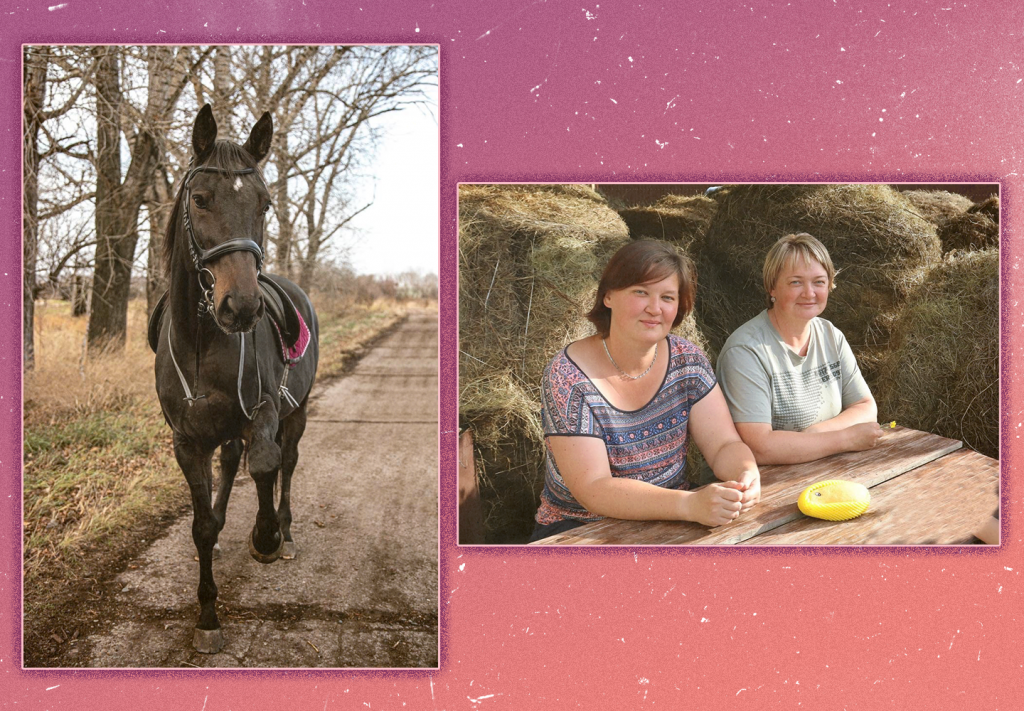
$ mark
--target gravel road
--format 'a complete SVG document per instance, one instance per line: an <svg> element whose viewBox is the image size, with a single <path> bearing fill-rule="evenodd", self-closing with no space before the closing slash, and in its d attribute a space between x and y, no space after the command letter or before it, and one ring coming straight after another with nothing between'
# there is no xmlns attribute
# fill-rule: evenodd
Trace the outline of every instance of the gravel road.
<svg viewBox="0 0 1024 711"><path fill-rule="evenodd" d="M213 564L219 590L218 611L226 639L224 650L214 655L197 654L190 644L197 613L198 566L191 537L191 513L179 520L119 575L114 622L104 633L91 635L81 647L89 667L436 667L438 662L437 313L416 312L366 354L350 373L316 391L292 486L293 534L299 550L297 558L262 566L250 557L246 542L257 508L254 483L240 470L220 539L221 555Z"/></svg>

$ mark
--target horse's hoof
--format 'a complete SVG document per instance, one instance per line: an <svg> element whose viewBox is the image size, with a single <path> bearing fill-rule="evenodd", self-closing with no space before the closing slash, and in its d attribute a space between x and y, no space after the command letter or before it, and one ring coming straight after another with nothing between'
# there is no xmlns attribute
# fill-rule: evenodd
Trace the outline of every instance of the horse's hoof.
<svg viewBox="0 0 1024 711"><path fill-rule="evenodd" d="M285 560L294 560L297 555L297 545L292 541L285 541L282 548L281 554L281 558Z"/></svg>
<svg viewBox="0 0 1024 711"><path fill-rule="evenodd" d="M196 628L194 631L193 646L197 652L205 654L214 654L220 652L224 645L225 641L221 629L207 630Z"/></svg>
<svg viewBox="0 0 1024 711"><path fill-rule="evenodd" d="M281 557L282 551L285 543L282 535L281 541L276 551L270 554L264 554L257 550L254 544L253 537L255 533L255 529L250 533L249 544L249 551L253 559L263 564L271 564Z"/></svg>

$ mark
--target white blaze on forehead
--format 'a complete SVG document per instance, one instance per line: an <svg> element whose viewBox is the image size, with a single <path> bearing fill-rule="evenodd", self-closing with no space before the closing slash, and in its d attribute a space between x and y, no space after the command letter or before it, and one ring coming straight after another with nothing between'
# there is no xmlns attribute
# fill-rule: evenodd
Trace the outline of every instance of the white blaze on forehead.
<svg viewBox="0 0 1024 711"><path fill-rule="evenodd" d="M236 177L234 182L233 187L236 192L241 190L241 189L243 185L241 178L242 177Z"/></svg>

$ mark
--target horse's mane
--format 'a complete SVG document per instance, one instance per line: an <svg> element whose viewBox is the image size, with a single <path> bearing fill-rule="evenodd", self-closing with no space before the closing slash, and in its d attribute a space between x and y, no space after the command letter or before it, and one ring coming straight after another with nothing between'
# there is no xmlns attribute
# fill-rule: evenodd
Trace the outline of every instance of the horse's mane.
<svg viewBox="0 0 1024 711"><path fill-rule="evenodd" d="M209 156L201 165L224 169L237 170L243 168L254 168L262 178L262 172L256 160L242 147L232 142L225 140L217 140ZM166 230L163 248L164 252L165 274L170 275L173 270L178 233L181 222L181 214L184 191L184 176L178 189ZM182 235L182 248L187 248Z"/></svg>

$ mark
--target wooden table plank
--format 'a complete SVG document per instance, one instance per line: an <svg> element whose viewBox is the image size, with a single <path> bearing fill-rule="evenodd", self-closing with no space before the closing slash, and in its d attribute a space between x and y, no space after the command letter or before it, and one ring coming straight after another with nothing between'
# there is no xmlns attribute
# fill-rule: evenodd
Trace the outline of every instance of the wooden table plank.
<svg viewBox="0 0 1024 711"><path fill-rule="evenodd" d="M760 503L752 510L732 523L710 529L699 524L686 522L648 521L641 522L606 519L534 542L530 545L688 545L735 544L781 526L802 516L796 508L795 502L801 491L812 483L828 479L842 479L861 483L870 488L959 449L963 443L932 434L901 427L883 433L876 448L862 452L842 453L804 464L761 466L762 493Z"/></svg>
<svg viewBox="0 0 1024 711"><path fill-rule="evenodd" d="M743 541L742 545L950 545L970 543L975 530L998 508L999 462L970 450L959 450L871 489L871 505L865 514L849 521L833 522L802 516L797 520L753 538Z"/></svg>

